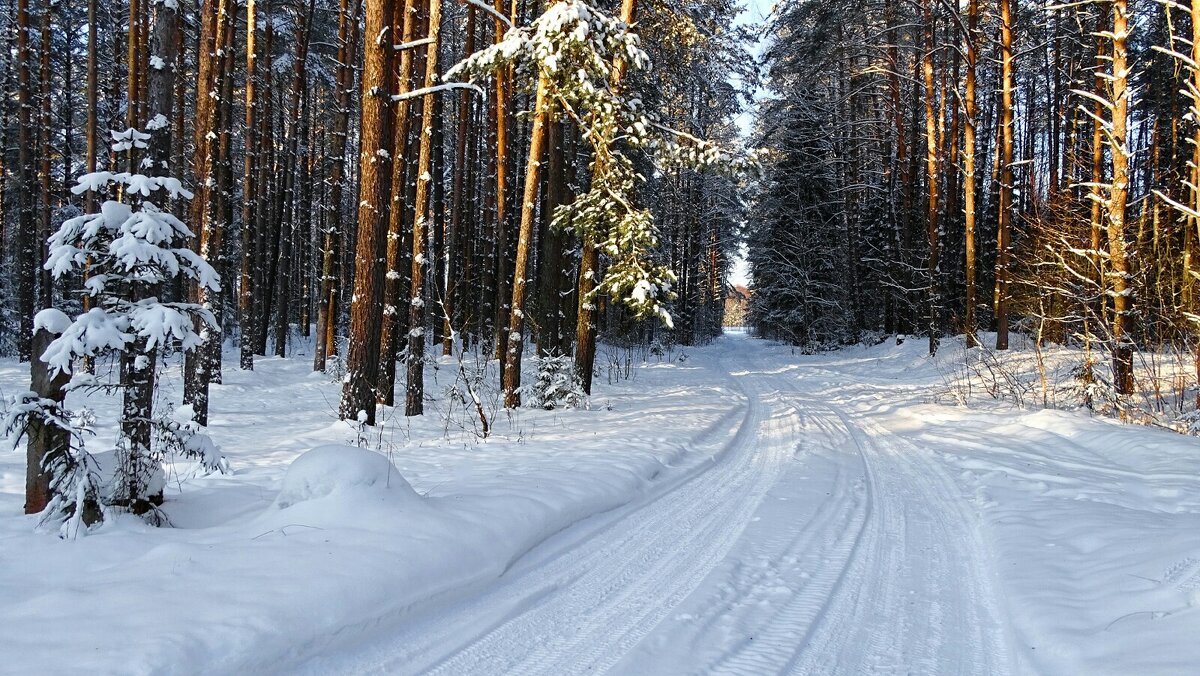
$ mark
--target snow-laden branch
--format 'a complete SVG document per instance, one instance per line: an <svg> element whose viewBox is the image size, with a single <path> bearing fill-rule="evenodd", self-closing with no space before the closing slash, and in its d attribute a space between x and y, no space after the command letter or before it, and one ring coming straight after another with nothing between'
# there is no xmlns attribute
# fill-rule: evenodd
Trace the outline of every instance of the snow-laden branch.
<svg viewBox="0 0 1200 676"><path fill-rule="evenodd" d="M482 97L486 97L486 94L482 88L472 83L452 82L415 90L401 94L390 96L392 102L398 102L426 96L444 91L457 90L467 90L475 92Z"/></svg>
<svg viewBox="0 0 1200 676"><path fill-rule="evenodd" d="M435 38L428 37L412 41L393 45L393 50L397 52L403 51L429 45L436 42Z"/></svg>
<svg viewBox="0 0 1200 676"><path fill-rule="evenodd" d="M467 4L476 8L480 9L489 14L505 25L510 31L514 26L509 18L481 0L466 0Z"/></svg>

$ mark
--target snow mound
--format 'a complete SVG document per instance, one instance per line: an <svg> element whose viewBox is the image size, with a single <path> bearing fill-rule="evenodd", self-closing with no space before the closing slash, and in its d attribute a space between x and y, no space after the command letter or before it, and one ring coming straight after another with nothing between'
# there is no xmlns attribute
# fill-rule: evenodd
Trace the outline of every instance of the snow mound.
<svg viewBox="0 0 1200 676"><path fill-rule="evenodd" d="M421 499L386 456L374 451L353 446L328 445L315 448L299 456L289 467L283 480L281 490L273 505L274 509L286 509L295 505L336 495L383 491L389 491L389 498L417 502Z"/></svg>

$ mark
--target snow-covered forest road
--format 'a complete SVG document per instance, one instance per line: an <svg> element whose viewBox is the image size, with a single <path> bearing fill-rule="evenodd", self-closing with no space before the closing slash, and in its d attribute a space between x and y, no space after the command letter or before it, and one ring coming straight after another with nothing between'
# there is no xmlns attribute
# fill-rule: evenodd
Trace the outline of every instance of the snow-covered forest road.
<svg viewBox="0 0 1200 676"><path fill-rule="evenodd" d="M366 443L390 459L406 481L374 482L361 459L382 461L379 453L339 446L308 476L292 474L307 449L346 442L353 430L333 420L327 402L338 383L307 372L303 359L264 360L252 374L231 368L215 395L215 433L234 469L232 475L197 477L174 465L165 508L175 528L156 529L122 518L73 543L34 531L32 517L18 517L23 476L18 453L0 459L0 621L10 636L0 643L0 673L93 673L666 674L1190 674L1200 655L1200 450L1194 438L1065 411L1023 410L990 399L954 406L964 355L961 343L948 342L934 361L918 340L812 355L734 334L708 346L654 356L600 387L589 411L523 411L499 418L495 435L484 443L451 429L453 410L416 421L391 414ZM21 366L0 364L0 385L20 387ZM445 382L446 363L429 375ZM100 420L110 404L96 400Z"/></svg>
<svg viewBox="0 0 1200 676"><path fill-rule="evenodd" d="M747 404L728 425L736 430L712 466L676 488L608 520L584 539L535 554L493 591L431 623L420 623L389 639L363 661L352 659L348 670L419 671L430 665L435 674L539 673L677 673L915 673L1000 674L1012 672L1011 652L977 526L944 472L894 434L863 422L855 412L885 399L887 390L839 383L838 369L787 370L755 353L748 340L725 342L718 361Z"/></svg>
<svg viewBox="0 0 1200 676"><path fill-rule="evenodd" d="M701 438L717 450L711 466L672 489L573 529L518 563L495 588L428 621L419 620L344 657L341 667L349 672L465 674L517 673L529 674L617 673L628 674L851 674L1008 674L1053 670L1060 646L1046 645L1052 661L1042 663L1026 655L1038 649L1013 630L977 504L956 483L943 456L879 419L928 391L927 385L897 382L894 373L872 378L878 358L809 358L788 366L752 340L734 337L715 347L718 367L744 397L745 407ZM312 670L324 671L332 665L318 660Z"/></svg>

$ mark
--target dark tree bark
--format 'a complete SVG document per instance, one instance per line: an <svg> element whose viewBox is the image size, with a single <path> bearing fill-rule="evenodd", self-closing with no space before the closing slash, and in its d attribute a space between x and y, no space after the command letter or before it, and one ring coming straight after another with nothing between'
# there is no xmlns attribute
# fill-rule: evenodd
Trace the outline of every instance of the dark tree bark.
<svg viewBox="0 0 1200 676"><path fill-rule="evenodd" d="M16 178L18 254L17 292L18 298L19 334L17 338L18 354L22 361L30 360L32 353L31 339L35 306L35 282L40 273L40 262L37 256L39 250L35 221L35 163L32 113L33 99L30 62L32 55L29 45L30 16L28 0L17 0L17 34L18 154Z"/></svg>
<svg viewBox="0 0 1200 676"><path fill-rule="evenodd" d="M55 455L68 452L71 439L67 430L34 417L29 422L27 433L27 460L25 514L40 514L48 505L52 497L51 490L52 475L47 466L47 460ZM57 336L42 328L34 334L32 344L34 357L30 360L31 372L31 389L40 399L49 400L61 407L65 399L64 386L70 381L71 373L51 370L48 364L41 359L41 355Z"/></svg>

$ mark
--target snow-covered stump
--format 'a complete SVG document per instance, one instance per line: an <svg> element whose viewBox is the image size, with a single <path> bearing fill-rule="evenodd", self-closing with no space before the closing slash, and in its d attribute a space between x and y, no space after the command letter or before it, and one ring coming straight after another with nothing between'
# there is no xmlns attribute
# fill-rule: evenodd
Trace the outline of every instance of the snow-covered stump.
<svg viewBox="0 0 1200 676"><path fill-rule="evenodd" d="M50 503L52 497L51 486L53 474L46 460L56 454L68 454L71 440L69 430L49 422L46 418L39 416L30 416L26 432L27 440L26 500L24 508L26 514L42 513ZM71 372L53 369L42 359L42 355L53 340L64 331L69 324L69 320L60 312L50 319L61 317L62 321L35 321L35 329L32 341L31 372L31 389L39 403L62 408L65 400L65 386L71 378ZM38 320L43 320L47 312L39 313Z"/></svg>

